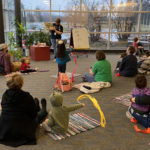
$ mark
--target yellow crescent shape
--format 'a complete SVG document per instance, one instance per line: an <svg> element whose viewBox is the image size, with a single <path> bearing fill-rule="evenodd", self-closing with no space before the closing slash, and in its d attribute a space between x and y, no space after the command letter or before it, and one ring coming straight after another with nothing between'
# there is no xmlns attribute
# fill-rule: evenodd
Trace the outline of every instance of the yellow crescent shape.
<svg viewBox="0 0 150 150"><path fill-rule="evenodd" d="M79 96L77 99L77 101L79 101L86 98L89 98L93 104L95 108L99 111L100 115L100 120L101 122L100 123L102 127L105 127L106 125L106 120L104 115L96 99L93 97L87 94L86 94Z"/></svg>

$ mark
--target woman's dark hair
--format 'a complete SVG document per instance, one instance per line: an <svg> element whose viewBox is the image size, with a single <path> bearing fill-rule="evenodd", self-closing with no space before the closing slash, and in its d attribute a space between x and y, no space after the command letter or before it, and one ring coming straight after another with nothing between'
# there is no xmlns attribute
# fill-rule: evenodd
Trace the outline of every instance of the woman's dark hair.
<svg viewBox="0 0 150 150"><path fill-rule="evenodd" d="M66 48L64 43L60 44L57 45L57 50L56 57L59 58L64 58L65 56Z"/></svg>
<svg viewBox="0 0 150 150"><path fill-rule="evenodd" d="M135 47L133 46L129 46L130 55L131 53L132 55L135 51Z"/></svg>
<svg viewBox="0 0 150 150"><path fill-rule="evenodd" d="M137 75L135 81L136 87L140 89L145 88L147 85L147 80L145 76L143 75Z"/></svg>
<svg viewBox="0 0 150 150"><path fill-rule="evenodd" d="M96 52L96 58L99 62L99 60L104 60L106 57L103 51L99 50L97 51Z"/></svg>
<svg viewBox="0 0 150 150"><path fill-rule="evenodd" d="M134 39L134 42L137 42L138 40L138 38L136 36Z"/></svg>

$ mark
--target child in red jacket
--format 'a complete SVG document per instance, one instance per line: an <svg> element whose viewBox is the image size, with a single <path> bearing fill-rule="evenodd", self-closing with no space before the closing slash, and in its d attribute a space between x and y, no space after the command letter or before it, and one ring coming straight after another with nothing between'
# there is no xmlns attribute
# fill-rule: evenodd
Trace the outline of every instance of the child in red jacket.
<svg viewBox="0 0 150 150"><path fill-rule="evenodd" d="M30 67L26 62L25 58L22 58L21 60L21 64L22 63L20 68L20 72L23 73L36 72L38 70L36 69L30 69Z"/></svg>

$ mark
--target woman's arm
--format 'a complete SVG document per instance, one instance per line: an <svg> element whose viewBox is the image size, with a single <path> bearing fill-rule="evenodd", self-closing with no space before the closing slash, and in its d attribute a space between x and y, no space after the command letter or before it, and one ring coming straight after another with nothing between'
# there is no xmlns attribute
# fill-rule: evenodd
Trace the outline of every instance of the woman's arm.
<svg viewBox="0 0 150 150"><path fill-rule="evenodd" d="M94 74L92 70L92 68L90 68L89 71L90 75L94 76Z"/></svg>
<svg viewBox="0 0 150 150"><path fill-rule="evenodd" d="M4 60L4 67L6 74L8 74L12 72L12 67L10 59L10 55L8 54L6 54Z"/></svg>
<svg viewBox="0 0 150 150"><path fill-rule="evenodd" d="M70 54L71 51L72 53L73 49L73 48L68 49L70 50L66 50L66 54Z"/></svg>
<svg viewBox="0 0 150 150"><path fill-rule="evenodd" d="M26 107L27 110L26 110L29 117L33 119L37 116L37 108L34 100L32 96L28 93L28 95L26 99L27 100Z"/></svg>
<svg viewBox="0 0 150 150"><path fill-rule="evenodd" d="M61 35L63 32L63 28L61 26L60 31L56 30L55 26L54 28L54 30L57 34Z"/></svg>
<svg viewBox="0 0 150 150"><path fill-rule="evenodd" d="M123 58L119 68L120 71L124 69L126 62L126 58L127 57Z"/></svg>

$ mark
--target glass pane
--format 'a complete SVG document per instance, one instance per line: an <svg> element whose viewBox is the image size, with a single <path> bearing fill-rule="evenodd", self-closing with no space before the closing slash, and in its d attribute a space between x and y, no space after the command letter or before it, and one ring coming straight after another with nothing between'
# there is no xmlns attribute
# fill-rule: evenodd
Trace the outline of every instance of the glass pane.
<svg viewBox="0 0 150 150"><path fill-rule="evenodd" d="M73 13L68 13L64 12L66 13L61 12L57 13L52 12L52 22L55 22L56 18L60 18L61 19L61 23L63 27L65 33L66 32L70 32L72 27L76 26L80 26L80 19L81 15L80 14L75 12ZM84 22L84 20L81 21Z"/></svg>
<svg viewBox="0 0 150 150"><path fill-rule="evenodd" d="M44 22L49 22L50 18L49 20L50 16L50 13L48 12L25 12L25 19L24 17L25 21L25 24L28 30L38 30L45 29Z"/></svg>
<svg viewBox="0 0 150 150"><path fill-rule="evenodd" d="M113 32L136 32L138 28L137 29L138 23L138 14L136 13L112 13L111 30Z"/></svg>
<svg viewBox="0 0 150 150"><path fill-rule="evenodd" d="M117 33L119 34L111 34L110 39L110 47L113 48L114 48L114 47L118 49L122 48L126 48L128 45L128 36L129 38L130 34L121 34Z"/></svg>
<svg viewBox="0 0 150 150"><path fill-rule="evenodd" d="M14 24L15 22L15 4L14 0L4 0L2 1L3 5L3 11L4 25L5 39L7 43L8 41L8 33L11 32L15 32L15 28L16 29Z"/></svg>
<svg viewBox="0 0 150 150"><path fill-rule="evenodd" d="M141 16L141 29L139 29L143 32L150 32L150 13L142 13Z"/></svg>
<svg viewBox="0 0 150 150"><path fill-rule="evenodd" d="M77 11L78 10L79 12L80 8L80 0L51 0L51 3L52 7L51 5L52 10L59 10L57 11L62 10L76 10Z"/></svg>
<svg viewBox="0 0 150 150"><path fill-rule="evenodd" d="M98 34L94 33L96 34L89 34L89 38L90 48L93 49L106 49L108 40L108 34Z"/></svg>
<svg viewBox="0 0 150 150"><path fill-rule="evenodd" d="M140 41L143 46L145 50L147 50L149 45L148 39L150 36L150 34L111 34L111 45L110 43L111 48L114 47L118 49L123 48L125 48L129 46L130 44L131 46L135 37L141 38L140 39ZM122 40L123 39L125 40Z"/></svg>
<svg viewBox="0 0 150 150"><path fill-rule="evenodd" d="M21 0L21 5L22 9L26 9L37 10L49 10L50 9L49 0Z"/></svg>
<svg viewBox="0 0 150 150"><path fill-rule="evenodd" d="M85 11L109 11L110 5L110 0L105 1L103 0L82 0L82 10Z"/></svg>
<svg viewBox="0 0 150 150"><path fill-rule="evenodd" d="M3 8L3 9L10 10L15 10L15 5L14 0L2 0Z"/></svg>
<svg viewBox="0 0 150 150"><path fill-rule="evenodd" d="M140 7L140 0L123 0L125 1L121 0L112 0L112 10L117 11L138 11Z"/></svg>
<svg viewBox="0 0 150 150"><path fill-rule="evenodd" d="M107 13L89 13L88 18L88 31L91 32L108 32L109 30L109 14Z"/></svg>
<svg viewBox="0 0 150 150"><path fill-rule="evenodd" d="M148 0L143 0L142 3L142 11L150 11L150 1Z"/></svg>

